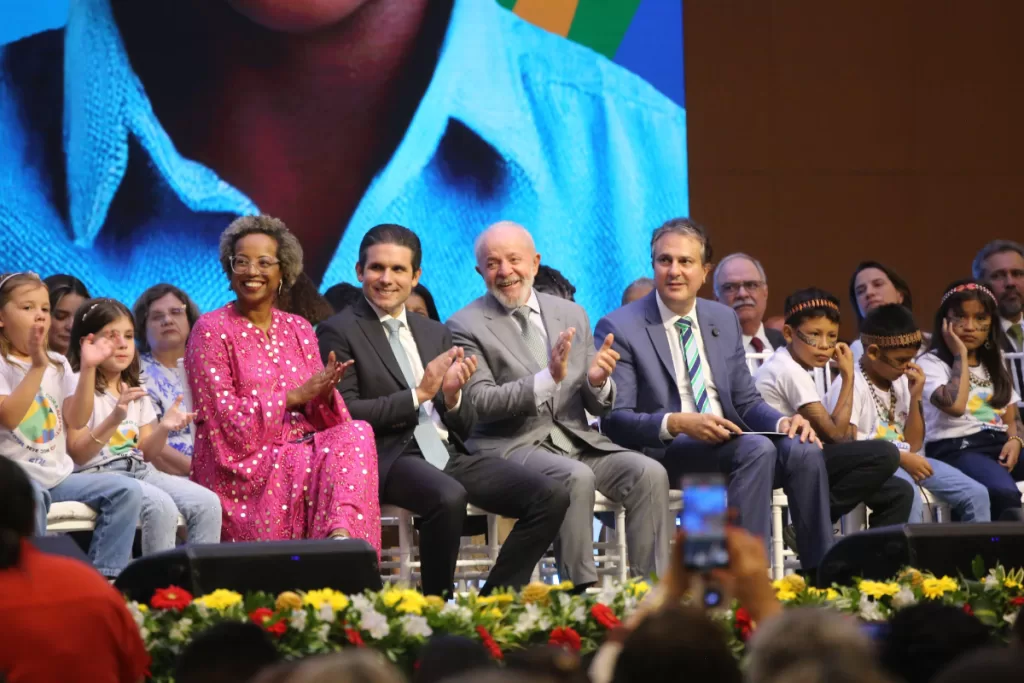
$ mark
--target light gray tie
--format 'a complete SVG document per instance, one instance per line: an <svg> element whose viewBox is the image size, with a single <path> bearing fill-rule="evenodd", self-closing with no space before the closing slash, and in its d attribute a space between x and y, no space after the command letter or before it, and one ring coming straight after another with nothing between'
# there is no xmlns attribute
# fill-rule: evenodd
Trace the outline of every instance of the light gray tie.
<svg viewBox="0 0 1024 683"><path fill-rule="evenodd" d="M521 329L521 336L530 353L541 368L547 367L549 360L546 345L539 332L530 322L531 309L527 304L513 310L513 315L517 320ZM574 450L573 442L558 424L555 424L549 434L552 444L561 451L571 454Z"/></svg>
<svg viewBox="0 0 1024 683"><path fill-rule="evenodd" d="M420 404L419 409L419 423L413 432L416 442L427 461L442 471L449 460L449 454L440 437L434 424L426 410L425 404ZM399 331L403 324L401 320L393 318L382 321L388 332L389 344L409 387L413 389L417 386L407 354L399 339Z"/></svg>

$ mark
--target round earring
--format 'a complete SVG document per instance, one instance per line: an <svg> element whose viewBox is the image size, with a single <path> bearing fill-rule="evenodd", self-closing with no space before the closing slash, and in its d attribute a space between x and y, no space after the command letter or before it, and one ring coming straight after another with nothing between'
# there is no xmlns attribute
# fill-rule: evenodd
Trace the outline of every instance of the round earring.
<svg viewBox="0 0 1024 683"><path fill-rule="evenodd" d="M984 348L987 349L991 349L992 347L991 340L986 340L986 341L984 344Z"/></svg>

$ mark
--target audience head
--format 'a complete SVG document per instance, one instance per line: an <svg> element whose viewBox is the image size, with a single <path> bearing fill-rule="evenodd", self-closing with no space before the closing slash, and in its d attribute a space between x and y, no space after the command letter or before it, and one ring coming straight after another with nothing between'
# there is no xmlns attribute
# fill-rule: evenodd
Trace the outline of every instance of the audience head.
<svg viewBox="0 0 1024 683"><path fill-rule="evenodd" d="M653 278L643 277L637 279L627 286L622 295L621 304L623 306L646 296L656 287Z"/></svg>
<svg viewBox="0 0 1024 683"><path fill-rule="evenodd" d="M998 306L993 293L986 286L969 279L954 281L946 289L935 316L930 349L947 364L953 364L953 351L946 339L945 327L963 342L969 354L974 354L989 373L993 386L989 404L996 408L1005 408L1011 397L1012 381L1003 363L1001 349L1006 335L998 321Z"/></svg>
<svg viewBox="0 0 1024 683"><path fill-rule="evenodd" d="M992 644L990 630L974 616L967 614L961 609L931 601L927 601L898 611L889 622L888 634L881 643L880 662L888 672L908 683L927 683L957 658L969 652Z"/></svg>
<svg viewBox="0 0 1024 683"><path fill-rule="evenodd" d="M783 316L772 316L764 320L764 325L766 329L773 329L781 333L785 325L785 320Z"/></svg>
<svg viewBox="0 0 1024 683"><path fill-rule="evenodd" d="M294 284L282 297L278 305L284 311L304 318L314 327L331 316L335 312L329 301L320 294L318 288L311 278L304 272L299 274Z"/></svg>
<svg viewBox="0 0 1024 683"><path fill-rule="evenodd" d="M1024 310L1024 245L1010 240L995 240L984 246L977 254L972 265L972 273L975 280L985 283L994 293L998 302L1000 316L1015 322Z"/></svg>
<svg viewBox="0 0 1024 683"><path fill-rule="evenodd" d="M332 286L325 292L324 296L334 309L335 313L339 313L357 302L364 297L361 288L348 282L342 282Z"/></svg>
<svg viewBox="0 0 1024 683"><path fill-rule="evenodd" d="M404 676L386 658L382 653L372 649L348 649L334 654L312 657L300 661L286 678L280 679L284 683L405 683Z"/></svg>
<svg viewBox="0 0 1024 683"><path fill-rule="evenodd" d="M370 229L362 239L359 249L359 259L356 265L357 278L362 285L362 293L374 306L390 315L396 315L400 313L421 275L420 265L422 253L420 240L416 234L403 226L392 224L381 224Z"/></svg>
<svg viewBox="0 0 1024 683"><path fill-rule="evenodd" d="M911 312L901 304L886 304L871 309L860 325L861 340L864 348L862 363L870 375L882 378L889 382L893 382L903 375L909 365L920 351L922 336Z"/></svg>
<svg viewBox="0 0 1024 683"><path fill-rule="evenodd" d="M97 367L95 384L97 392L101 392L114 382L121 381L131 387L140 387L140 363L135 344L135 324L131 312L121 303L113 299L104 298L87 300L77 311L74 319L68 357L68 361L75 372L80 372L82 340L92 335L107 338L113 346L113 354Z"/></svg>
<svg viewBox="0 0 1024 683"><path fill-rule="evenodd" d="M418 666L413 677L413 683L438 683L449 678L481 669L494 668L494 661L480 643L465 637L464 636L434 636L424 646L420 653Z"/></svg>
<svg viewBox="0 0 1024 683"><path fill-rule="evenodd" d="M194 301L183 291L174 285L163 283L149 288L137 299L133 307L133 313L136 325L135 339L137 347L141 353L153 352L158 353L183 352L191 330L200 315L200 311Z"/></svg>
<svg viewBox="0 0 1024 683"><path fill-rule="evenodd" d="M29 272L0 273L0 354L5 358L11 357L24 361L30 361L31 337L35 334L42 334L42 344L48 348L48 333L51 322L49 293L46 286L35 273ZM60 363L52 361L55 366L61 367Z"/></svg>
<svg viewBox="0 0 1024 683"><path fill-rule="evenodd" d="M850 617L828 609L816 608L788 608L764 624L754 633L748 648L747 680L751 683L779 683L793 681L849 681L853 683L872 683L886 680L875 664L876 658L874 646L857 621Z"/></svg>
<svg viewBox="0 0 1024 683"><path fill-rule="evenodd" d="M945 670L932 679L932 683L1018 683L1021 678L1021 673L1024 668L1024 658L1018 650L987 648L972 652L955 661Z"/></svg>
<svg viewBox="0 0 1024 683"><path fill-rule="evenodd" d="M406 309L411 312L419 314L435 321L440 322L440 317L433 298L430 292L422 283L418 283L414 288L406 302Z"/></svg>
<svg viewBox="0 0 1024 683"><path fill-rule="evenodd" d="M768 293L766 274L761 263L749 255L742 253L733 253L722 259L715 268L713 279L714 292L717 300L733 309L737 314L744 334L754 336L762 323L766 308Z"/></svg>
<svg viewBox="0 0 1024 683"><path fill-rule="evenodd" d="M505 661L507 670L537 677L544 677L559 683L588 683L588 676L578 655L564 648L547 645L539 645L516 651L509 652L505 657Z"/></svg>
<svg viewBox="0 0 1024 683"><path fill-rule="evenodd" d="M35 517L34 513L35 501L32 485L23 469L11 459L0 456L0 570L16 567L20 559L21 540L34 535Z"/></svg>
<svg viewBox="0 0 1024 683"><path fill-rule="evenodd" d="M79 280L71 275L59 274L49 276L43 280L49 290L50 310L52 320L49 333L49 345L51 349L65 356L70 342L70 331L74 315L78 308L83 302L91 297L85 285Z"/></svg>
<svg viewBox="0 0 1024 683"><path fill-rule="evenodd" d="M670 606L645 617L627 637L617 658L612 679L613 683L634 683L641 680L645 683L676 682L684 671L688 679L696 681L714 681L718 683L741 683L742 676L735 658L724 637L721 627L715 623L701 610L692 607Z"/></svg>
<svg viewBox="0 0 1024 683"><path fill-rule="evenodd" d="M677 314L687 312L692 307L700 288L704 283L711 267L712 249L704 228L688 218L677 218L667 222L655 230L651 240L651 252L656 288L663 303Z"/></svg>
<svg viewBox="0 0 1024 683"><path fill-rule="evenodd" d="M538 271L534 283L534 289L538 292L544 293L570 301L574 301L575 287L561 272L547 265L542 264L538 267Z"/></svg>
<svg viewBox="0 0 1024 683"><path fill-rule="evenodd" d="M857 266L851 278L849 288L850 301L854 308L858 323L875 307L886 304L901 304L912 311L912 297L908 284L896 272L876 261L864 261Z"/></svg>
<svg viewBox="0 0 1024 683"><path fill-rule="evenodd" d="M483 277L489 293L507 308L515 308L525 304L530 298L540 261L532 236L524 227L509 221L502 221L487 228L476 240L475 253L478 273Z"/></svg>
<svg viewBox="0 0 1024 683"><path fill-rule="evenodd" d="M254 623L225 621L217 624L196 635L182 652L178 659L175 674L175 683L247 683L262 669L280 661L281 656L268 634Z"/></svg>
<svg viewBox="0 0 1024 683"><path fill-rule="evenodd" d="M265 215L239 217L227 227L220 237L220 258L221 264L242 309L249 310L273 304L284 292L292 287L303 269L303 251L298 239L290 232L281 220Z"/></svg>
<svg viewBox="0 0 1024 683"><path fill-rule="evenodd" d="M806 367L824 367L834 355L838 340L840 317L839 301L834 295L817 288L809 288L796 291L785 299L785 322L783 333L789 350L794 359Z"/></svg>

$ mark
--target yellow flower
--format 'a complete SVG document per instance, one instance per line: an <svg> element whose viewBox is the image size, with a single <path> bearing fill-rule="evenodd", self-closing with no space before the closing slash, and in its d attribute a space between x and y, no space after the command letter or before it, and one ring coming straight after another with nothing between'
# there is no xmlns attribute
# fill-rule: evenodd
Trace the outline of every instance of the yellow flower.
<svg viewBox="0 0 1024 683"><path fill-rule="evenodd" d="M549 599L549 593L551 589L549 585L539 582L533 582L523 588L520 595L523 602L527 604L534 603L546 603Z"/></svg>
<svg viewBox="0 0 1024 683"><path fill-rule="evenodd" d="M425 596L426 605L432 608L439 609L444 607L446 603L441 597L435 595Z"/></svg>
<svg viewBox="0 0 1024 683"><path fill-rule="evenodd" d="M570 580L566 580L556 585L551 587L551 590L565 591L569 591L574 588L574 584Z"/></svg>
<svg viewBox="0 0 1024 683"><path fill-rule="evenodd" d="M213 592L195 599L195 603L214 610L222 611L242 602L242 596L236 592L224 589L218 589Z"/></svg>
<svg viewBox="0 0 1024 683"><path fill-rule="evenodd" d="M630 588L633 596L638 598L647 594L650 589L650 584L645 581L639 581L631 584Z"/></svg>
<svg viewBox="0 0 1024 683"><path fill-rule="evenodd" d="M279 611L294 610L301 608L303 601L302 597L295 592L285 591L278 596L275 602L275 609Z"/></svg>
<svg viewBox="0 0 1024 683"><path fill-rule="evenodd" d="M822 597L827 601L831 601L836 600L839 596L838 592L831 588L825 589L821 589L810 587L806 590L812 595L816 597Z"/></svg>
<svg viewBox="0 0 1024 683"><path fill-rule="evenodd" d="M930 578L924 579L922 586L923 592L926 597L933 599L940 597L946 593L957 590L959 586L956 580L944 575L942 578Z"/></svg>
<svg viewBox="0 0 1024 683"><path fill-rule="evenodd" d="M783 602L793 600L797 597L796 593L789 590L778 590L776 594L777 599Z"/></svg>
<svg viewBox="0 0 1024 683"><path fill-rule="evenodd" d="M488 616L499 619L503 616L503 612L498 608L495 607L484 613Z"/></svg>
<svg viewBox="0 0 1024 683"><path fill-rule="evenodd" d="M796 574L791 574L782 578L782 581L788 584L790 590L797 593L804 591L807 588L805 580L800 576Z"/></svg>
<svg viewBox="0 0 1024 683"><path fill-rule="evenodd" d="M876 600L886 596L894 596L899 592L900 588L899 584L895 583L886 583L866 580L860 582L858 588L861 593L873 598Z"/></svg>
<svg viewBox="0 0 1024 683"><path fill-rule="evenodd" d="M329 604L336 612L341 611L348 607L349 603L347 596L344 593L328 588L306 592L303 600L304 604L312 606L316 609L320 609L325 604ZM278 609L281 609L280 603L286 594L282 594L278 599Z"/></svg>
<svg viewBox="0 0 1024 683"><path fill-rule="evenodd" d="M383 602L386 607L393 607L399 603L403 598L403 591L398 589L389 588L384 591L381 596Z"/></svg>
<svg viewBox="0 0 1024 683"><path fill-rule="evenodd" d="M401 599L396 606L396 610L400 612L421 615L424 607L428 604L426 598L417 591L409 589L401 590Z"/></svg>
<svg viewBox="0 0 1024 683"><path fill-rule="evenodd" d="M148 613L149 609L148 605L147 605L143 603L137 603L137 608L142 614Z"/></svg>
<svg viewBox="0 0 1024 683"><path fill-rule="evenodd" d="M1011 577L1007 577L1004 581L1004 586L1008 589L1021 588L1021 583Z"/></svg>
<svg viewBox="0 0 1024 683"><path fill-rule="evenodd" d="M924 577L919 570L908 568L898 576L898 581L906 581L915 587L920 587L924 581Z"/></svg>

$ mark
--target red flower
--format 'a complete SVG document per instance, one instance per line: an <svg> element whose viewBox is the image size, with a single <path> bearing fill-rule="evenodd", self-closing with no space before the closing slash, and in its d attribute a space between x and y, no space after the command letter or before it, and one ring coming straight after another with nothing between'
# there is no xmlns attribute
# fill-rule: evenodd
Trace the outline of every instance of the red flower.
<svg viewBox="0 0 1024 683"><path fill-rule="evenodd" d="M970 604L966 602L963 606L963 612L969 615L974 615L973 610Z"/></svg>
<svg viewBox="0 0 1024 683"><path fill-rule="evenodd" d="M192 603L193 597L189 592L179 587L173 585L166 588L156 590L150 602L151 607L155 609L160 609L180 611Z"/></svg>
<svg viewBox="0 0 1024 683"><path fill-rule="evenodd" d="M746 608L740 607L735 611L735 626L739 633L740 638L745 642L753 631L754 625L749 613Z"/></svg>
<svg viewBox="0 0 1024 683"><path fill-rule="evenodd" d="M562 628L560 627L552 630L549 639L549 645L558 646L570 649L576 652L580 651L582 643L579 634L573 629L569 627Z"/></svg>
<svg viewBox="0 0 1024 683"><path fill-rule="evenodd" d="M344 631L346 638L350 644L358 648L365 647L365 644L358 629L349 628L345 628Z"/></svg>
<svg viewBox="0 0 1024 683"><path fill-rule="evenodd" d="M612 609L605 605L596 602L591 609L591 614L596 622L605 628L610 630L617 627L621 624L620 620L616 617Z"/></svg>
<svg viewBox="0 0 1024 683"><path fill-rule="evenodd" d="M283 619L279 619L275 622L271 623L273 619L274 611L266 607L262 607L252 611L249 615L251 621L261 627L267 632L279 637L287 631L287 624Z"/></svg>
<svg viewBox="0 0 1024 683"><path fill-rule="evenodd" d="M500 647L484 626L477 626L476 630L482 641L484 646L488 651L492 658L496 660L503 660L503 654Z"/></svg>
<svg viewBox="0 0 1024 683"><path fill-rule="evenodd" d="M1024 606L1024 597L1018 597L1014 598L1010 600L1010 604L1014 606Z"/></svg>

